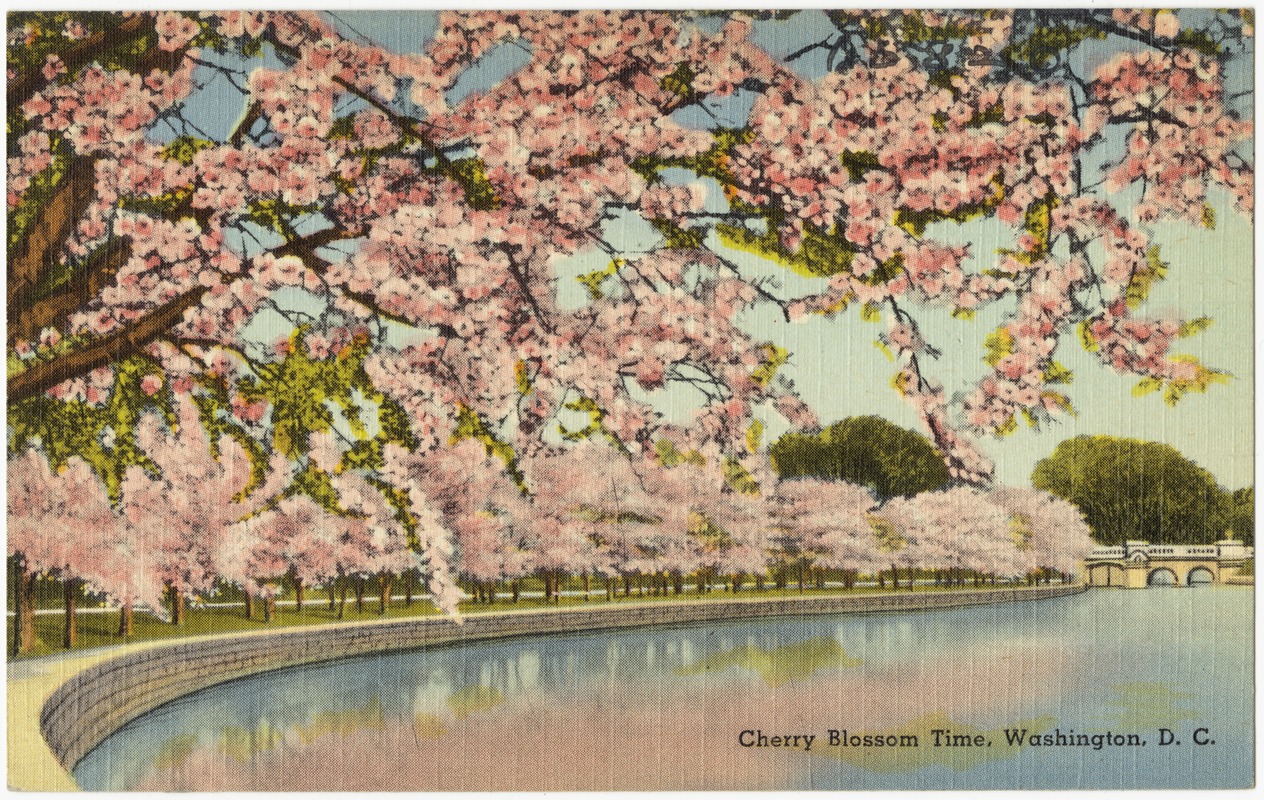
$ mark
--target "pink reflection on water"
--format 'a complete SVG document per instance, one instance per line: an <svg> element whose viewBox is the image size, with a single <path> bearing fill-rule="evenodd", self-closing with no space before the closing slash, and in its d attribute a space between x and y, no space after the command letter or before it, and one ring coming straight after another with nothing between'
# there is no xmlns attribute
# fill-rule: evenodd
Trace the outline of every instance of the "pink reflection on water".
<svg viewBox="0 0 1264 800"><path fill-rule="evenodd" d="M1074 673L1076 654L1062 651L1051 642L1034 637L900 666L829 668L775 687L741 667L669 682L616 680L591 685L592 696L519 694L441 718L425 713L410 721L374 714L313 730L307 725L261 735L259 751L245 754L221 744L193 748L174 763L166 762L134 788L144 790L258 791L435 790L491 791L773 789L801 785L812 756L831 756L824 743L827 729L876 730L898 726L931 712L942 711L955 721L996 725L1018 719L1018 704L1056 697ZM744 748L737 736L746 729L775 734L816 734L810 754L800 748Z"/></svg>

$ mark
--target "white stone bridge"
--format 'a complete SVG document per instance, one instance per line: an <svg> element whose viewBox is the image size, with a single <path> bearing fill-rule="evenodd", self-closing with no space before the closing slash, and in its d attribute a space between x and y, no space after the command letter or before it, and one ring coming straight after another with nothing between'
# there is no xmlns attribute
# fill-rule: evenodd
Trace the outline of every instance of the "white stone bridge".
<svg viewBox="0 0 1264 800"><path fill-rule="evenodd" d="M1246 560L1253 559L1253 547L1244 546L1241 541L1227 539L1208 545L1162 545L1139 541L1128 541L1124 546L1095 548L1082 564L1088 586L1103 587L1144 588L1151 586L1192 586L1233 583Z"/></svg>

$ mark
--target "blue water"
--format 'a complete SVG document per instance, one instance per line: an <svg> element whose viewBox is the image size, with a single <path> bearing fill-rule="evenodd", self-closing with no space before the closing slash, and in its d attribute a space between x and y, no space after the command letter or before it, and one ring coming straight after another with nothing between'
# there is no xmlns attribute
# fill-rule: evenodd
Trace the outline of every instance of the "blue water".
<svg viewBox="0 0 1264 800"><path fill-rule="evenodd" d="M1246 788L1253 784L1253 592L1245 587L1196 589L1094 590L1069 598L944 611L799 618L520 640L352 659L272 673L208 689L159 708L111 736L72 771L85 789L565 789L649 788L1032 789ZM1005 746L1023 728L1030 735L1134 737L1145 746ZM830 729L850 735L917 736L917 747L828 747ZM991 745L934 747L933 730L951 731ZM742 747L759 736L800 736L791 747ZM450 765L442 770L408 768L433 761Z"/></svg>

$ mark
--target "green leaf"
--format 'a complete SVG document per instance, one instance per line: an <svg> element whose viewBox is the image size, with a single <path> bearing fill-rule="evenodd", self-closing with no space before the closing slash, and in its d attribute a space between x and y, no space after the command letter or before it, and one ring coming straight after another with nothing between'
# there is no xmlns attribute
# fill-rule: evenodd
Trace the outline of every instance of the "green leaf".
<svg viewBox="0 0 1264 800"><path fill-rule="evenodd" d="M1169 265L1161 259L1161 252L1159 246L1153 245L1146 250L1146 267L1135 271L1130 280L1125 295L1125 300L1128 308L1135 309L1148 299L1154 285L1166 278Z"/></svg>
<svg viewBox="0 0 1264 800"><path fill-rule="evenodd" d="M760 447L761 441L765 426L761 420L756 419L752 421L745 435L745 440L748 450L752 453L757 453Z"/></svg>
<svg viewBox="0 0 1264 800"><path fill-rule="evenodd" d="M738 493L755 495L760 493L760 485L745 467L739 462L732 458L726 458L723 467L723 472L727 485Z"/></svg>
<svg viewBox="0 0 1264 800"><path fill-rule="evenodd" d="M853 245L843 238L836 227L827 232L809 224L805 225L799 251L791 252L783 246L777 232L781 220L773 209L764 209L766 228L765 233L756 233L745 227L722 224L716 226L716 231L721 243L730 248L747 252L772 261L804 277L827 277L850 271L855 252ZM741 205L734 203L735 207L742 211Z"/></svg>
<svg viewBox="0 0 1264 800"><path fill-rule="evenodd" d="M660 86L667 91L681 97L687 97L693 93L692 81L696 75L688 62L680 62L672 72L661 79Z"/></svg>
<svg viewBox="0 0 1264 800"><path fill-rule="evenodd" d="M1202 209L1202 216L1201 220L1204 227L1208 229L1215 229L1216 225L1216 214L1214 208L1209 204L1204 201Z"/></svg>
<svg viewBox="0 0 1264 800"><path fill-rule="evenodd" d="M1041 398L1050 400L1070 416L1074 417L1078 415L1069 398L1064 394L1057 392L1049 391L1041 392Z"/></svg>
<svg viewBox="0 0 1264 800"><path fill-rule="evenodd" d="M764 360L751 374L752 381L757 385L764 388L769 386L779 369L788 361L789 351L772 343L765 343L760 346L764 353Z"/></svg>
<svg viewBox="0 0 1264 800"><path fill-rule="evenodd" d="M1152 377L1146 377L1133 387L1132 394L1135 397L1143 397L1156 391L1163 387L1163 380Z"/></svg>
<svg viewBox="0 0 1264 800"><path fill-rule="evenodd" d="M866 172L872 169L878 168L882 165L873 153L866 151L856 151L844 150L840 157L842 164L848 172L850 180L854 183L861 182Z"/></svg>
<svg viewBox="0 0 1264 800"><path fill-rule="evenodd" d="M515 362L515 381L519 393L525 396L530 393L532 386L526 362L520 359Z"/></svg>
<svg viewBox="0 0 1264 800"><path fill-rule="evenodd" d="M1095 352L1099 349L1099 345L1090 328L1088 322L1081 322L1077 327L1077 332L1083 349L1088 352Z"/></svg>
<svg viewBox="0 0 1264 800"><path fill-rule="evenodd" d="M629 451L617 434L604 424L605 411L595 401L586 396L580 396L579 399L566 403L564 407L570 410L587 413L589 417L589 423L582 429L570 429L559 422L558 429L563 438L569 441L576 441L590 438L598 434L622 453L628 455Z"/></svg>
<svg viewBox="0 0 1264 800"><path fill-rule="evenodd" d="M1073 380L1073 372L1057 361L1051 360L1043 371L1043 379L1046 384L1070 384Z"/></svg>
<svg viewBox="0 0 1264 800"><path fill-rule="evenodd" d="M525 488L525 477L517 464L516 453L511 445L497 437L479 414L463 403L458 403L458 421L456 429L450 437L449 444L454 445L466 439L475 439L483 444L489 456L494 455L505 464L506 471L520 488Z"/></svg>
<svg viewBox="0 0 1264 800"><path fill-rule="evenodd" d="M651 225L664 237L664 244L667 249L697 249L702 247L704 236L702 231L690 228L684 228L666 218L651 219Z"/></svg>
<svg viewBox="0 0 1264 800"><path fill-rule="evenodd" d="M1211 326L1214 321L1208 317L1200 317L1183 323L1180 327L1178 333L1178 338L1187 338L1202 332Z"/></svg>
<svg viewBox="0 0 1264 800"><path fill-rule="evenodd" d="M867 302L862 306L861 313L861 319L866 322L873 323L880 322L881 318L881 313L880 306L872 302Z"/></svg>
<svg viewBox="0 0 1264 800"><path fill-rule="evenodd" d="M1014 416L1011 414L1001 423L993 429L993 433L996 437L1001 438L1005 437L1015 432L1018 427Z"/></svg>
<svg viewBox="0 0 1264 800"><path fill-rule="evenodd" d="M460 185L464 191L467 204L474 210L489 211L499 209L501 202L492 185L486 177L485 166L481 159L474 157L451 160L446 172L449 177Z"/></svg>
<svg viewBox="0 0 1264 800"><path fill-rule="evenodd" d="M670 439L660 438L654 444L656 453L661 464L666 467L673 467L683 463L688 463L699 466L705 466L707 460L698 450L691 450L687 453L682 453Z"/></svg>
<svg viewBox="0 0 1264 800"><path fill-rule="evenodd" d="M895 362L895 356L888 346L880 340L875 340L873 344L891 362Z"/></svg>
<svg viewBox="0 0 1264 800"><path fill-rule="evenodd" d="M163 158L174 160L184 165L188 165L192 163L195 155L202 150L215 146L213 141L185 135L177 137L163 149L162 154Z"/></svg>
<svg viewBox="0 0 1264 800"><path fill-rule="evenodd" d="M576 280L587 288L591 300L599 300L605 296L601 286L606 278L614 276L618 270L625 262L621 259L613 259L605 269L592 272L583 275L577 276Z"/></svg>
<svg viewBox="0 0 1264 800"><path fill-rule="evenodd" d="M986 352L983 360L994 369L1001 360L1012 353L1014 340L1008 329L1002 326L986 336L984 342Z"/></svg>

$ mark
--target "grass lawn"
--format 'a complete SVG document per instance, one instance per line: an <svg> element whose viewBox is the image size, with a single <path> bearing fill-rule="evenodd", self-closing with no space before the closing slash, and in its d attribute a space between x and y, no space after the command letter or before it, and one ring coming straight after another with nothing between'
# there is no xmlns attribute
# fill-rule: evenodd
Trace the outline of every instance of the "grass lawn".
<svg viewBox="0 0 1264 800"><path fill-rule="evenodd" d="M132 637L118 636L119 613L113 610L103 613L80 613L77 617L78 641L74 651L146 640L169 639L243 631L253 631L335 623L339 621L335 610L330 610L327 597L319 590L310 590L301 613L292 605L278 605L270 623L263 620L262 603L256 600L253 619L247 619L242 605L205 607L187 606L184 625L177 626L140 611L134 613ZM689 588L681 595L616 594L613 604L648 602L705 602L735 598L774 598L810 595L861 595L894 592L891 588L859 587L848 590L837 588L798 590L797 586L757 590L748 583L737 594L717 588L701 595ZM384 615L379 615L377 595L366 594L362 612L356 613L353 595L348 598L343 621L352 622L432 616L440 612L427 600L417 599L408 607L400 598L390 602ZM593 590L590 601L575 595L562 596L558 602L545 603L542 597L522 597L517 604L502 599L491 605L464 601L459 608L464 615L519 609L598 606L608 604L604 590ZM63 614L40 614L34 618L38 643L33 651L17 657L22 659L66 652L62 647L64 618ZM920 584L914 591L918 593L975 590L971 581L964 586L955 588ZM6 627L6 655L12 661L13 617L9 616ZM1012 588L1015 584L999 584L977 588ZM908 593L909 589L902 586L899 592ZM578 585L565 588L579 591Z"/></svg>

